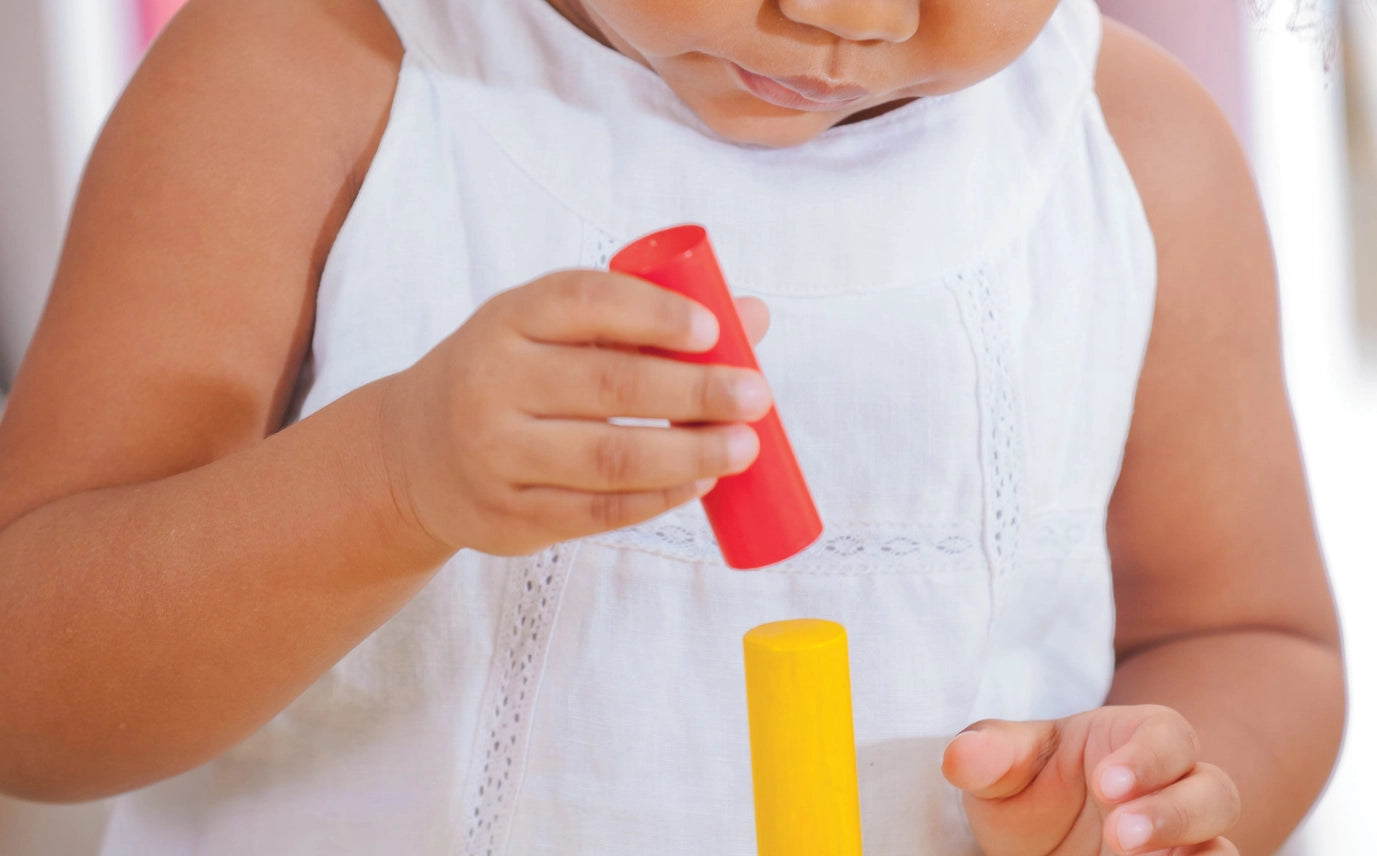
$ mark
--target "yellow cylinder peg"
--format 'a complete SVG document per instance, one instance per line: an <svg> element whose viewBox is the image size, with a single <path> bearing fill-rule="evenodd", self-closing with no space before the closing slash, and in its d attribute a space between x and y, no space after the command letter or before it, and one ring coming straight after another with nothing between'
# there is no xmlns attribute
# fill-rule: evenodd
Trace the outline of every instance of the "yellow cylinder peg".
<svg viewBox="0 0 1377 856"><path fill-rule="evenodd" d="M845 628L836 623L814 618L769 623L752 629L743 637L755 803L758 856L862 856L856 756Z"/></svg>

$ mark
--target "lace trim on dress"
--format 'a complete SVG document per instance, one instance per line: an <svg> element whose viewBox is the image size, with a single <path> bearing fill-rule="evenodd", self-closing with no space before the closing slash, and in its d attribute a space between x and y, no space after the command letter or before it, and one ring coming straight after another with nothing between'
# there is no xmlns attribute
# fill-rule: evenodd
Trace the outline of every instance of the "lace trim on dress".
<svg viewBox="0 0 1377 856"><path fill-rule="evenodd" d="M878 565L897 558L916 557L933 569L967 567L981 541L979 533L963 531L958 524L865 523L855 522L841 526L829 526L818 541L793 559L771 570L802 573L830 568L833 573L844 573L858 566ZM672 513L646 523L585 539L585 543L616 549L632 549L686 562L711 563L722 561L715 538L706 521ZM1026 525L1021 527L1020 554L1033 558L1076 559L1099 558L1105 549L1103 513L1094 509L1042 510L1026 514ZM906 563L904 572L912 572L912 563Z"/></svg>
<svg viewBox="0 0 1377 856"><path fill-rule="evenodd" d="M958 524L888 523L855 522L836 525L830 523L818 541L798 555L768 570L787 573L872 573L881 572L912 573L916 559L927 570L934 571L967 569L978 553L979 533L963 530ZM618 549L632 549L686 562L720 564L722 560L715 537L705 519L682 512L673 512L649 522L586 539L587 543Z"/></svg>
<svg viewBox="0 0 1377 856"><path fill-rule="evenodd" d="M982 425L981 446L985 476L986 523L985 544L996 579L1003 576L1015 566L1019 547L1021 523L1022 435L1019 424L1016 389L1011 370L1011 335L1007 319L1007 295L996 294L989 272L982 270L972 273L956 275L956 295L975 346L978 366L980 410Z"/></svg>
<svg viewBox="0 0 1377 856"><path fill-rule="evenodd" d="M595 269L606 270L612 257L628 241L622 241L591 225L585 224L586 231L583 264Z"/></svg>
<svg viewBox="0 0 1377 856"><path fill-rule="evenodd" d="M1069 560L1102 559L1107 549L1106 541L1104 509L1085 508L1029 511L1024 516L1020 554L1029 558Z"/></svg>
<svg viewBox="0 0 1377 856"><path fill-rule="evenodd" d="M520 570L516 585L517 596L509 608L499 637L482 708L483 712L464 806L472 806L462 820L465 831L455 852L464 856L491 856L505 852L512 808L517 798L533 709L554 619L577 545L562 543L529 559Z"/></svg>

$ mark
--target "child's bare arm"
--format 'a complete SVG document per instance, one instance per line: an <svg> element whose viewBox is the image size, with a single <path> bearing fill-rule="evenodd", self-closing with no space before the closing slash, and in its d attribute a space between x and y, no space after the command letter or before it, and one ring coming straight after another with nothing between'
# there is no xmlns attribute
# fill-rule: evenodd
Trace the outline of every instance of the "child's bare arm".
<svg viewBox="0 0 1377 856"><path fill-rule="evenodd" d="M6 617L0 623L0 788L36 798L80 799L134 786L187 766L215 745L242 735L300 690L305 673L347 650L389 605L419 586L435 555L403 552L408 536L380 497L385 475L353 464L378 460L367 447L378 417L363 395L270 444L259 442L279 424L310 334L316 277L386 116L399 52L366 2L198 1L192 3L158 43L106 127L83 181L49 306L21 371L0 434L0 591ZM299 643L285 615L336 612L330 639Z"/></svg>
<svg viewBox="0 0 1377 856"><path fill-rule="evenodd" d="M1223 117L1195 82L1156 49L1124 29L1109 23L1098 83L1107 118L1141 191L1159 248L1158 304L1121 477L1110 509L1109 532L1116 582L1119 666L1110 702L1165 704L1182 713L1200 734L1204 758L1231 774L1242 796L1242 819L1230 836L1244 854L1273 852L1308 807L1331 771L1344 721L1344 690L1337 621L1317 544L1282 371L1274 266L1265 224L1245 162Z"/></svg>
<svg viewBox="0 0 1377 856"><path fill-rule="evenodd" d="M1108 534L1115 576L1118 668L1107 706L1051 722L978 722L950 743L943 771L962 790L971 826L989 856L1180 853L1216 856L1271 853L1279 846L1315 797L1333 765L1344 720L1344 687L1335 614L1311 522L1303 475L1282 378L1274 273L1265 225L1246 165L1223 117L1195 82L1157 49L1117 25L1108 23L1097 83L1105 116L1137 184L1156 239L1159 263L1158 300L1123 467L1109 511Z"/></svg>
<svg viewBox="0 0 1377 856"><path fill-rule="evenodd" d="M0 427L0 656L0 790L40 800L80 800L132 788L205 762L259 726L405 603L448 555L461 547L526 553L558 540L643 520L701 492L703 481L745 467L754 453L754 434L743 424L656 430L609 426L598 417L620 415L728 422L749 421L770 406L759 374L657 359L622 349L585 347L597 341L688 350L710 346L693 317L711 314L666 291L607 273L553 274L494 298L417 365L350 394L292 427L277 432L310 334L319 271L382 131L396 79L400 48L373 0L194 0L154 50L104 132L83 183L53 294ZM763 306L741 307L756 339L764 330Z"/></svg>

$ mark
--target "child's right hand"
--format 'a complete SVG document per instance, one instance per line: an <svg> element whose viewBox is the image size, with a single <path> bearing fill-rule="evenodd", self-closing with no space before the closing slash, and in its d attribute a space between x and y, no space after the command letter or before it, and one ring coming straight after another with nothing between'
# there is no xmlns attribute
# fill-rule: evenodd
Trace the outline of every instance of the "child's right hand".
<svg viewBox="0 0 1377 856"><path fill-rule="evenodd" d="M701 304L640 280L608 272L573 270L554 273L496 296L414 366L390 378L382 420L383 455L396 502L416 525L453 552L465 547L500 555L528 554L560 541L635 524L708 492L718 477L743 471L756 457L759 439L747 424L767 414L772 400L762 374L750 370L684 363L639 352L637 347L654 346L680 352L703 352L716 344L717 320ZM759 341L769 322L763 302L747 298L737 303L751 341ZM608 423L613 416L673 420L674 427L633 427Z"/></svg>

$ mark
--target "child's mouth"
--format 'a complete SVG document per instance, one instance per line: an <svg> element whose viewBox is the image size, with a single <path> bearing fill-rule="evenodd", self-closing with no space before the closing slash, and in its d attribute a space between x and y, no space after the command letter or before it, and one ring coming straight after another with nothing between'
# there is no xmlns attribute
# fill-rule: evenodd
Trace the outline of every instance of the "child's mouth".
<svg viewBox="0 0 1377 856"><path fill-rule="evenodd" d="M869 93L861 87L849 85L839 86L811 78L788 78L782 80L753 73L733 63L732 67L745 88L759 99L783 108L806 111L835 111L842 110L863 100Z"/></svg>

